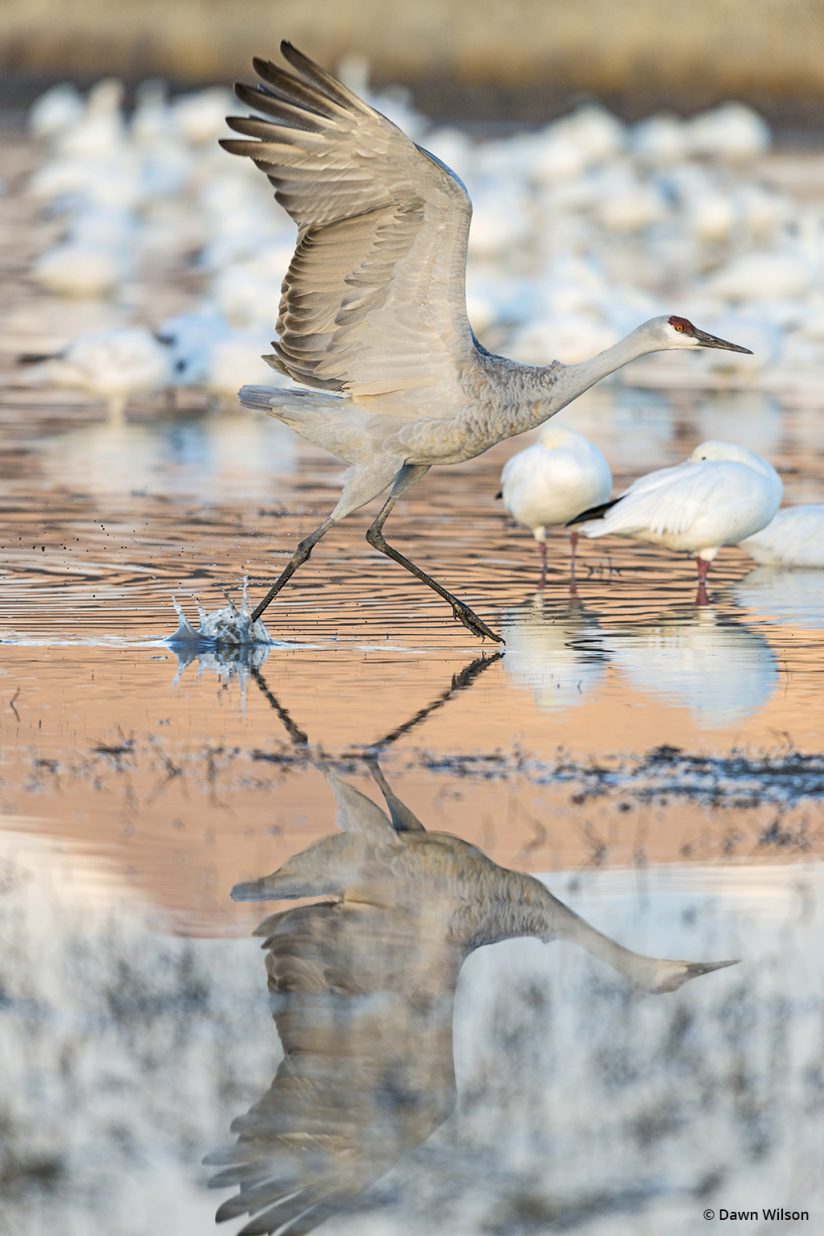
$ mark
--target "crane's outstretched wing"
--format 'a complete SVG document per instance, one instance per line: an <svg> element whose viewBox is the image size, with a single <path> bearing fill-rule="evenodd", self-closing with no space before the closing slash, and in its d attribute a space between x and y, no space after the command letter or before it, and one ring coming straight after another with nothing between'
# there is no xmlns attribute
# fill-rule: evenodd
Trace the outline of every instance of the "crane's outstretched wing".
<svg viewBox="0 0 824 1236"><path fill-rule="evenodd" d="M404 918L385 908L326 903L297 907L272 916L265 923L269 986L274 998L274 1016L285 1054L270 1088L260 1101L233 1123L237 1144L208 1156L205 1162L223 1168L209 1181L213 1187L237 1186L238 1192L217 1209L217 1221L250 1215L239 1236L303 1236L332 1215L350 1208L359 1194L391 1168L404 1151L423 1142L452 1112L455 1096L452 1045L452 1007L460 957L445 942L431 951L429 999L410 982L410 971L420 974L421 940Z"/></svg>
<svg viewBox="0 0 824 1236"><path fill-rule="evenodd" d="M227 139L220 143L231 153L249 156L274 184L277 198L298 225L297 247L282 286L274 364L298 383L344 394L375 411L444 417L461 409L467 401L459 381L461 371L477 363L478 352L465 311L465 264L471 208L466 189L456 175L434 156L412 143L395 125L285 41L280 48L295 74L259 58L253 63L263 85L235 87L238 98L273 119L228 118L229 126L249 140Z"/></svg>

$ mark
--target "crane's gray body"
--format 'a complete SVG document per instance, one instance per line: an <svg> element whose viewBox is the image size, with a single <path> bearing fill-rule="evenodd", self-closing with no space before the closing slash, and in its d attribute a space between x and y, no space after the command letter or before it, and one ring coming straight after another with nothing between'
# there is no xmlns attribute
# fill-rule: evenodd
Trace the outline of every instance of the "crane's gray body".
<svg viewBox="0 0 824 1236"><path fill-rule="evenodd" d="M370 531L370 542L421 579L452 604L455 616L475 634L499 639L472 611L384 541L381 530L394 498L424 475L430 466L469 461L502 440L538 426L603 377L638 356L665 348L704 346L739 348L697 331L686 319L654 318L592 360L575 365L529 366L491 354L479 345L466 315L465 274L471 203L459 177L326 71L286 42L280 48L295 73L264 60L254 60L261 86L236 86L237 96L268 117L229 117L228 124L243 137L221 142L229 152L252 158L273 184L276 196L298 226L297 247L283 282L271 365L305 389L244 387L239 396L245 405L266 410L349 465L343 493L333 513L301 546L253 617L257 618L331 525L393 486L391 498Z"/></svg>

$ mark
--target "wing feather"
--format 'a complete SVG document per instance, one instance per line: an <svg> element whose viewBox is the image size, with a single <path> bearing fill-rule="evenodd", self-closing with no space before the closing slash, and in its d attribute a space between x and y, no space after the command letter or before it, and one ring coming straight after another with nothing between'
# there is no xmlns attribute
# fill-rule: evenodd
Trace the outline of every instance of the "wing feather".
<svg viewBox="0 0 824 1236"><path fill-rule="evenodd" d="M298 383L344 393L355 402L368 399L370 411L402 413L424 408L427 415L448 416L465 406L461 372L476 363L478 353L466 314L465 291L466 248L471 215L470 201L461 180L437 158L410 141L395 125L285 41L280 49L295 73L263 60L254 61L262 86L237 86L238 98L267 117L230 118L230 126L242 136L221 142L228 151L251 158L271 180L277 198L298 225L298 245L282 286L274 364Z"/></svg>
<svg viewBox="0 0 824 1236"><path fill-rule="evenodd" d="M260 927L266 938L268 980L275 1020L285 1055L267 1092L247 1113L233 1121L236 1145L208 1155L205 1161L220 1168L209 1185L239 1189L217 1209L217 1221L249 1215L244 1234L307 1233L333 1214L347 1210L362 1191L385 1173L407 1147L419 1144L450 1114L455 1098L452 1053L452 1000L461 959L446 941L431 954L432 973L427 988L440 997L412 1000L413 976L422 974L421 932L401 914L371 906L317 903L274 914ZM393 835L387 817L365 798L374 813L376 831Z"/></svg>
<svg viewBox="0 0 824 1236"><path fill-rule="evenodd" d="M709 517L747 501L755 478L751 470L733 461L707 460L686 463L656 472L639 479L606 513L603 520L604 532L631 535L646 531L658 536L685 534Z"/></svg>

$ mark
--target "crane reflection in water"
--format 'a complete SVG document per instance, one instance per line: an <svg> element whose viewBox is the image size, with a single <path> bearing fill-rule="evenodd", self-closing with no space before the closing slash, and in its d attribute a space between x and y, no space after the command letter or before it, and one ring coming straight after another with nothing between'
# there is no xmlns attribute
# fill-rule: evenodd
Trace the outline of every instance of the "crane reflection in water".
<svg viewBox="0 0 824 1236"><path fill-rule="evenodd" d="M206 1163L219 1169L209 1184L238 1190L217 1209L217 1221L249 1216L242 1234L306 1234L334 1215L352 1210L363 1192L446 1121L457 1103L452 1039L455 993L463 962L478 947L517 937L572 941L618 973L632 987L650 993L672 992L691 979L733 963L658 959L630 951L577 915L531 875L500 867L475 846L448 832L430 832L393 791L379 765L376 751L407 732L474 680L495 658L478 658L432 703L369 749L363 757L382 796L381 806L342 778L308 746L308 740L254 669L252 675L285 725L292 740L325 775L337 806L336 831L295 855L273 874L235 885L231 895L237 900L317 899L270 915L254 932L263 939L273 1014L284 1054L271 1086L259 1101L234 1121L235 1144L206 1156Z"/></svg>

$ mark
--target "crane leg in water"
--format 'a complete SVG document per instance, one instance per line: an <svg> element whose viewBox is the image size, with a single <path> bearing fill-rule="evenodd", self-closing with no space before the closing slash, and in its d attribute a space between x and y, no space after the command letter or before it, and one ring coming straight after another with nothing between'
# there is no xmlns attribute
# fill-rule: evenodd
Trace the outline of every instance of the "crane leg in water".
<svg viewBox="0 0 824 1236"><path fill-rule="evenodd" d="M454 615L471 633L481 638L487 638L500 643L505 642L463 602L459 600L424 571L387 542L383 535L383 526L397 501L404 491L423 477L429 469L429 465L413 465L405 464L397 474L390 496L367 531L366 538L370 545L392 559L424 583L450 604Z"/></svg>
<svg viewBox="0 0 824 1236"><path fill-rule="evenodd" d="M377 458L370 464L352 469L347 473L340 499L332 512L318 527L300 542L291 558L273 585L251 614L252 623L257 621L296 571L310 556L315 546L332 527L348 515L356 511L381 494L394 479L397 472L397 461Z"/></svg>
<svg viewBox="0 0 824 1236"><path fill-rule="evenodd" d="M314 547L326 533L337 521L334 513L325 519L321 525L300 542L292 557L280 575L261 602L256 606L251 615L252 625L256 622L299 567L309 558Z"/></svg>

